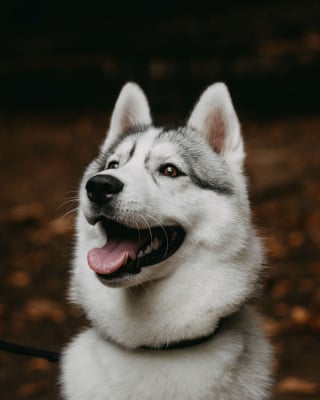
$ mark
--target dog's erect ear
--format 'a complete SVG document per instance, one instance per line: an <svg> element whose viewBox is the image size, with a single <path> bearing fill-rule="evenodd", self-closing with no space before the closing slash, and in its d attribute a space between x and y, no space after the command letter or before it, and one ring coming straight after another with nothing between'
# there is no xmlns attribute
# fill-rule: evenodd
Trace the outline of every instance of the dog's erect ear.
<svg viewBox="0 0 320 400"><path fill-rule="evenodd" d="M229 92L225 84L221 83L217 83L208 87L200 98L193 111L187 125L203 134L207 141L216 153L220 154L228 160L235 162L241 167L244 157L243 143L241 135L239 122L233 106Z"/></svg>
<svg viewBox="0 0 320 400"><path fill-rule="evenodd" d="M122 89L116 102L111 118L110 127L106 141L108 144L118 136L123 134L138 126L149 126L152 122L150 111L147 99L140 87L136 83L128 82Z"/></svg>

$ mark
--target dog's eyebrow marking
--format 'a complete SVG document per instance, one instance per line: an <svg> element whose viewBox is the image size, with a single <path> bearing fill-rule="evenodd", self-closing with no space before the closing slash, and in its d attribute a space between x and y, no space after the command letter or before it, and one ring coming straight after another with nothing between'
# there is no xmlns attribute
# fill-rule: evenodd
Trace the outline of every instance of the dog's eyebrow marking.
<svg viewBox="0 0 320 400"><path fill-rule="evenodd" d="M146 155L144 161L144 165L146 170L149 174L156 185L159 186L159 184L155 178L155 177L150 170L148 166L148 162L149 162L151 156L151 152L149 151Z"/></svg>
<svg viewBox="0 0 320 400"><path fill-rule="evenodd" d="M133 144L131 149L129 153L127 162L132 158L136 148L136 143L137 145L136 140Z"/></svg>
<svg viewBox="0 0 320 400"><path fill-rule="evenodd" d="M188 157L183 153L181 153L181 156L189 167L189 172L188 174L193 182L193 183L203 189L210 190L222 195L230 196L234 194L234 189L232 184L226 180L221 170L220 172L216 171L216 174L211 175L208 172L205 165L200 166L201 160L197 158L193 157Z"/></svg>
<svg viewBox="0 0 320 400"><path fill-rule="evenodd" d="M141 134L145 133L152 125L135 125L135 126L131 128L116 138L110 145L106 150L104 153L99 154L96 160L97 168L98 172L104 170L107 159L113 154L122 141L131 136L135 136L137 137ZM129 154L129 159L133 156L134 150L135 152L136 140L133 147L130 151Z"/></svg>
<svg viewBox="0 0 320 400"><path fill-rule="evenodd" d="M213 179L212 181L208 180L203 180L192 171L190 174L190 176L192 180L195 184L203 189L205 189L210 190L222 195L230 196L234 194L234 191L232 185L227 182L215 182Z"/></svg>
<svg viewBox="0 0 320 400"><path fill-rule="evenodd" d="M119 145L119 144L127 138L131 136L140 136L138 135L144 133L152 126L150 125L135 125L123 133L118 136L113 143L112 142L109 148L108 148L106 154L111 155Z"/></svg>
<svg viewBox="0 0 320 400"><path fill-rule="evenodd" d="M150 150L145 157L144 164L146 167L148 162L149 162L150 158Z"/></svg>

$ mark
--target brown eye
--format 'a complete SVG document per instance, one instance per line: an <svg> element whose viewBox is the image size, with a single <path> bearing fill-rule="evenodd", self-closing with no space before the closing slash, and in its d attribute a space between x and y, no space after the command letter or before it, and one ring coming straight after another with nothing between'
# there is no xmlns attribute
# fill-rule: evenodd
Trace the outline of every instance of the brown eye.
<svg viewBox="0 0 320 400"><path fill-rule="evenodd" d="M107 169L117 169L119 167L119 163L116 161L112 161L108 164Z"/></svg>
<svg viewBox="0 0 320 400"><path fill-rule="evenodd" d="M169 177L177 177L178 175L178 169L174 166L170 164L168 165L166 165L161 168L161 173L166 176Z"/></svg>

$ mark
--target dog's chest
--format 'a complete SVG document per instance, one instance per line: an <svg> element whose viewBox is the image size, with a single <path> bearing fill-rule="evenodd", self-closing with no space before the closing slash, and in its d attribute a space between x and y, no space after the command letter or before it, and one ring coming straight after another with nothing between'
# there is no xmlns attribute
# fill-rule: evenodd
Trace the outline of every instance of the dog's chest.
<svg viewBox="0 0 320 400"><path fill-rule="evenodd" d="M130 400L140 399L157 400L161 398L169 399L211 399L212 393L224 393L226 386L230 387L233 377L232 367L243 350L243 341L241 337L233 332L222 334L203 344L184 349L161 351L148 350L130 351L101 339L93 330L89 329L80 335L69 348L67 358L73 359L72 364L64 366L73 377L72 392L73 398L82 399L95 398L99 399L108 398L123 400L132 399Z"/></svg>

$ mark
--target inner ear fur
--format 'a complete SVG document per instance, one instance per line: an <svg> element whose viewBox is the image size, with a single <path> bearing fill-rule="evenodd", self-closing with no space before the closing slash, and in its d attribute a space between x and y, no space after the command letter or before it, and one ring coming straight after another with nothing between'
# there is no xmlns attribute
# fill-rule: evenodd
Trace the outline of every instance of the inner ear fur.
<svg viewBox="0 0 320 400"><path fill-rule="evenodd" d="M194 108L188 121L188 125L202 134L214 151L226 157L232 153L239 152L243 157L243 145L240 130L240 125L235 111L232 102L228 89L224 83L217 83L208 87L201 96Z"/></svg>

